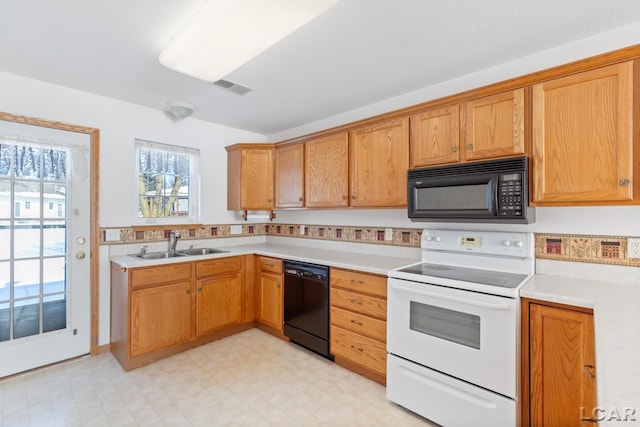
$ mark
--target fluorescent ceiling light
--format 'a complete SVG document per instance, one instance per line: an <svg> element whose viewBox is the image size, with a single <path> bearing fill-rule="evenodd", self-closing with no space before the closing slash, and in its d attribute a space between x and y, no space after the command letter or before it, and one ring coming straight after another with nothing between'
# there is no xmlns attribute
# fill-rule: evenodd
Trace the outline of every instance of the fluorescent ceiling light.
<svg viewBox="0 0 640 427"><path fill-rule="evenodd" d="M210 0L179 35L172 40L159 57L160 62L165 66L179 72L210 82L217 81L225 76L322 13L335 4L339 0Z"/></svg>

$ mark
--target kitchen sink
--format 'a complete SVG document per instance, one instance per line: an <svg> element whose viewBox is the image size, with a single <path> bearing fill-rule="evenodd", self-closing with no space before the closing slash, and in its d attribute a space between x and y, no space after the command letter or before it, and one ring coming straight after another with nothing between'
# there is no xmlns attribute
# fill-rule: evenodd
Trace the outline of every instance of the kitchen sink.
<svg viewBox="0 0 640 427"><path fill-rule="evenodd" d="M229 251L219 249L211 248L189 248L189 249L177 251L178 253L189 256L202 255L221 253L226 253Z"/></svg>
<svg viewBox="0 0 640 427"><path fill-rule="evenodd" d="M161 259L186 256L184 255L187 255L179 252L147 252L149 253L137 254L133 255L138 258L147 260L152 259Z"/></svg>

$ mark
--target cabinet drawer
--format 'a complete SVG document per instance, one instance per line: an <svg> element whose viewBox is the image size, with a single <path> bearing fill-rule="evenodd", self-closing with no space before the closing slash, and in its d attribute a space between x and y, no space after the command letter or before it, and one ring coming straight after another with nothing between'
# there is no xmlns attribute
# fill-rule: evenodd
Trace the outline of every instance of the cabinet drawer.
<svg viewBox="0 0 640 427"><path fill-rule="evenodd" d="M386 300L381 298L364 295L346 290L338 289L332 287L330 291L330 302L332 307L339 307L351 311L380 319L386 319Z"/></svg>
<svg viewBox="0 0 640 427"><path fill-rule="evenodd" d="M173 264L161 266L155 266L147 268L135 268L131 269L131 280L130 287L134 289L151 285L156 285L171 282L177 282L191 279L192 263L179 263L177 264Z"/></svg>
<svg viewBox="0 0 640 427"><path fill-rule="evenodd" d="M379 341L371 339L332 325L330 333L330 352L337 357L342 357L367 368L379 374L386 375L386 345Z"/></svg>
<svg viewBox="0 0 640 427"><path fill-rule="evenodd" d="M197 277L221 274L222 273L230 273L239 271L242 266L242 262L241 257L228 257L224 258L220 258L204 261L200 261L196 263L196 275Z"/></svg>
<svg viewBox="0 0 640 427"><path fill-rule="evenodd" d="M382 342L386 342L386 321L374 318L335 307L331 307L331 324L368 337Z"/></svg>
<svg viewBox="0 0 640 427"><path fill-rule="evenodd" d="M261 256L259 258L259 269L262 271L277 273L283 273L283 264L281 259Z"/></svg>
<svg viewBox="0 0 640 427"><path fill-rule="evenodd" d="M332 268L330 272L330 281L332 286L343 288L378 296L386 298L387 292L387 278L383 276L374 275Z"/></svg>

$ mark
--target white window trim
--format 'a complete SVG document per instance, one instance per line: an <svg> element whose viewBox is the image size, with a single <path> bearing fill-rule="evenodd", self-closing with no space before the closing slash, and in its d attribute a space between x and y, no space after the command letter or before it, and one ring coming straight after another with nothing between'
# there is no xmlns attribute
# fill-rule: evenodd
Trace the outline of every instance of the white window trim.
<svg viewBox="0 0 640 427"><path fill-rule="evenodd" d="M134 148L134 157L135 161L133 182L134 216L134 224L146 225L155 224L195 224L200 222L200 174L199 170L200 156L200 150L186 147L154 142L140 139L135 139ZM189 181L189 214L183 217L147 218L142 218L138 216L139 199L138 197L139 161L138 150L142 148L154 150L173 152L189 155L191 160L190 165L191 175Z"/></svg>

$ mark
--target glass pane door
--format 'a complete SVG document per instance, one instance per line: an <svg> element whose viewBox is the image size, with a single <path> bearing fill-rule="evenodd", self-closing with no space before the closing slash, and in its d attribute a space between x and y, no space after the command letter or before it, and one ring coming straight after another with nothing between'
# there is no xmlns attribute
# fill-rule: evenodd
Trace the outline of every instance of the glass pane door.
<svg viewBox="0 0 640 427"><path fill-rule="evenodd" d="M0 147L0 243L0 323L0 341L12 340L64 329L67 323L66 247L67 243L66 197L67 179L67 150L24 145L2 143Z"/></svg>

